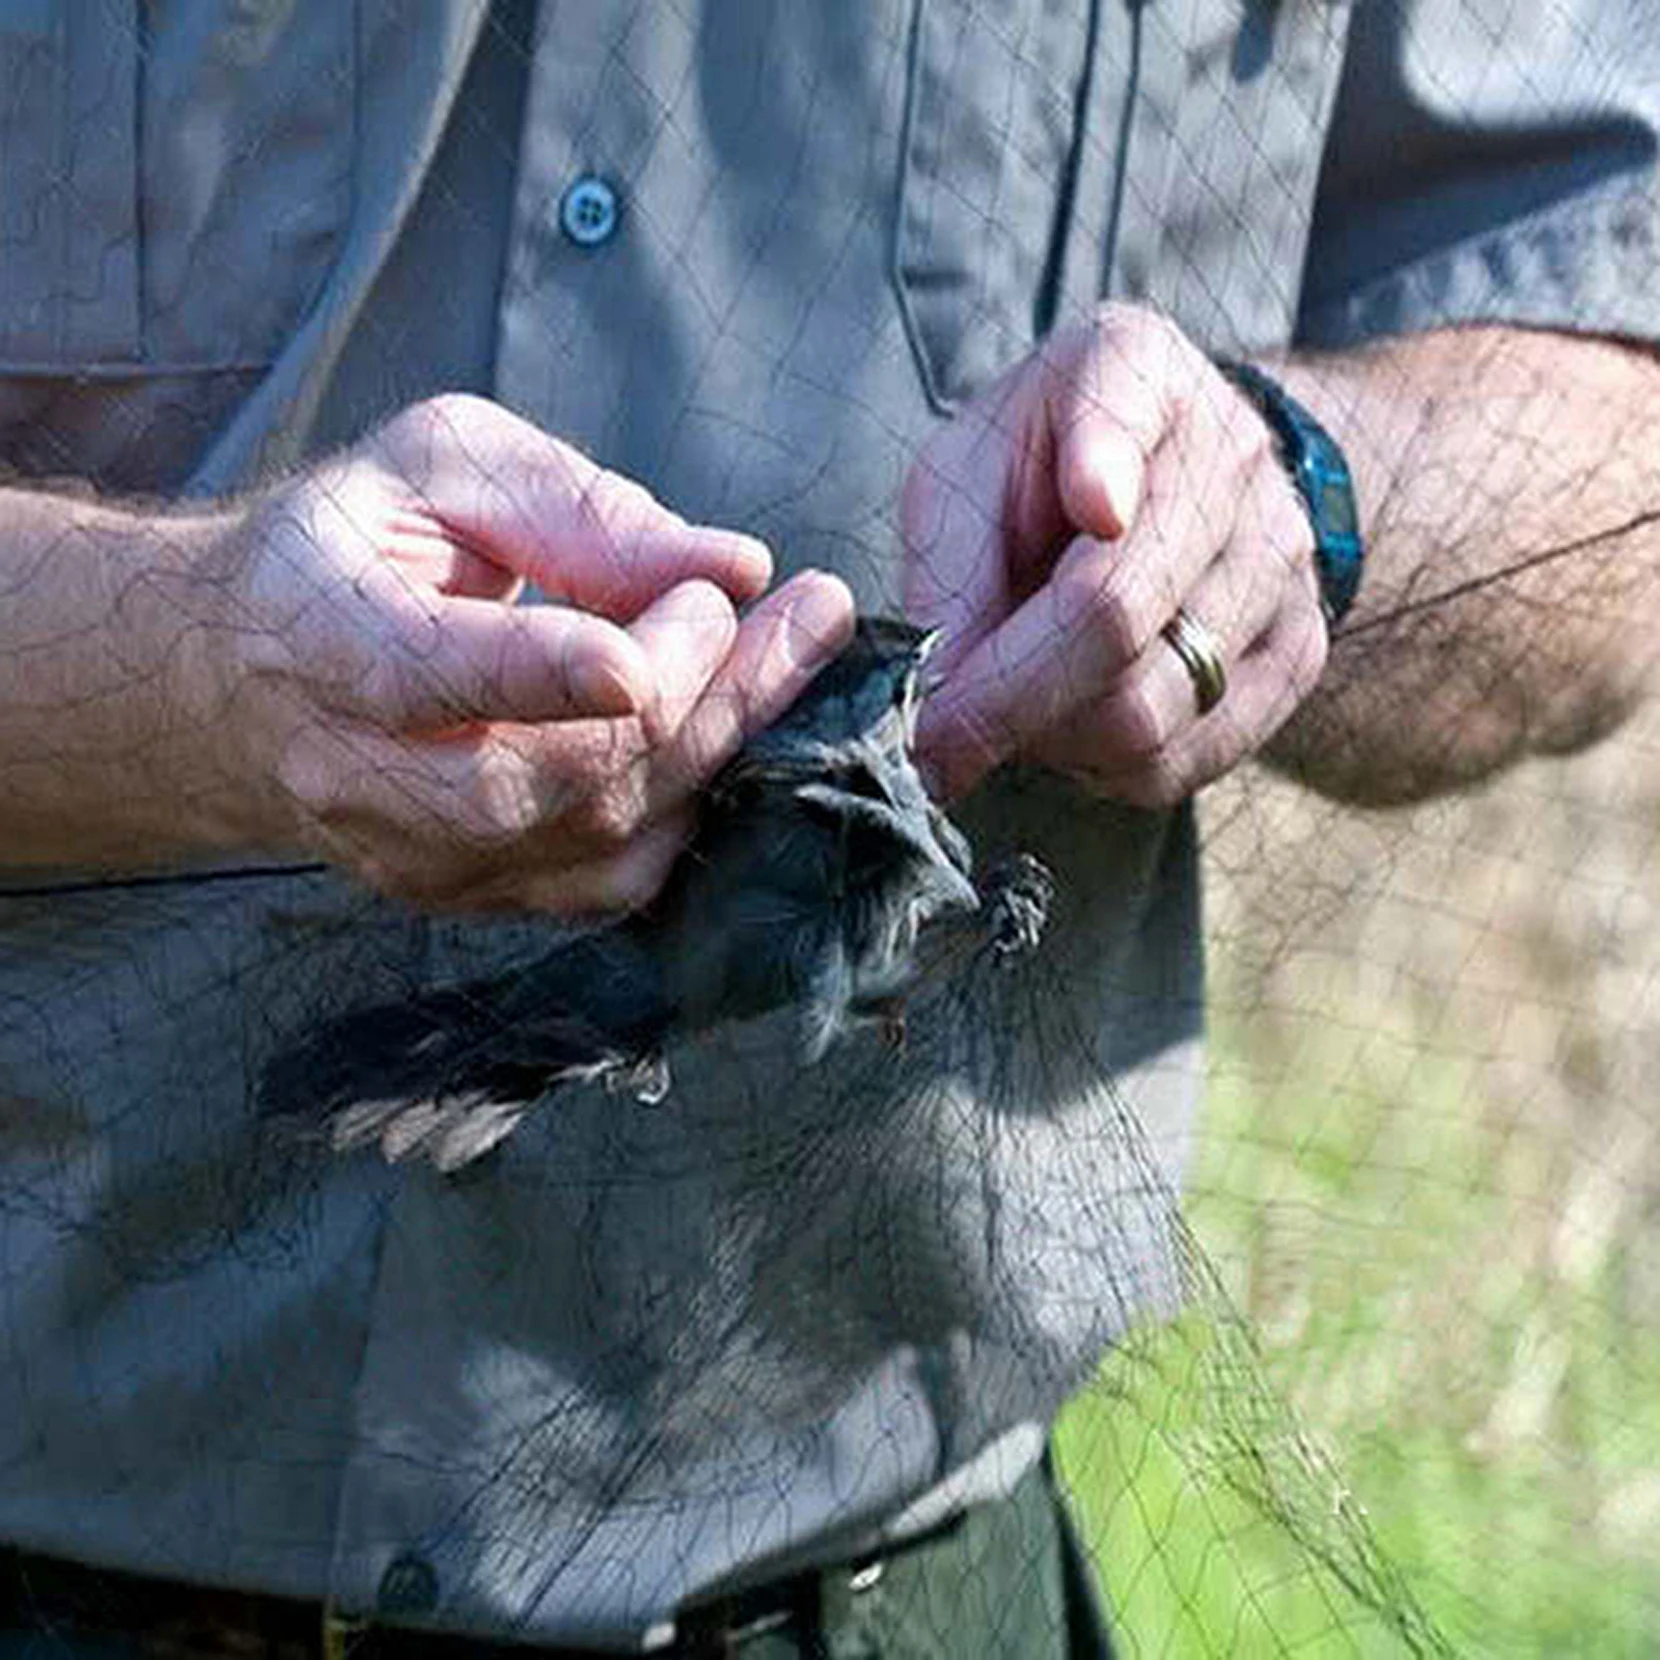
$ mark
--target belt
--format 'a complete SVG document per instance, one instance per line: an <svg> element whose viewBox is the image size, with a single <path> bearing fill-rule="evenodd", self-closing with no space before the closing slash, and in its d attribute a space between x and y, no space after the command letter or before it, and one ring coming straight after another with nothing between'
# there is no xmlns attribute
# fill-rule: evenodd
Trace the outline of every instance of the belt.
<svg viewBox="0 0 1660 1660"><path fill-rule="evenodd" d="M976 1505L933 1530L871 1556L797 1573L680 1608L656 1655L686 1660L822 1660L827 1653L1049 1657L1053 1660L1110 1660L1112 1645L1083 1552L1044 1459L1003 1498ZM344 1619L315 1602L170 1583L0 1547L0 1653L12 1652L8 1636L42 1634L52 1655L97 1654L100 1660L502 1660L596 1660L591 1652Z"/></svg>
<svg viewBox="0 0 1660 1660"><path fill-rule="evenodd" d="M886 1555L874 1555L833 1568L809 1571L681 1609L675 1621L676 1641L668 1652L704 1660L737 1660L748 1644L774 1633L793 1634L808 1660L818 1660L827 1653L823 1632L827 1592L856 1598L879 1586L890 1560L926 1549L957 1532L963 1520L957 1516L921 1537L908 1540Z"/></svg>
<svg viewBox="0 0 1660 1660"><path fill-rule="evenodd" d="M111 1652L110 1640L134 1660L372 1660L586 1660L596 1660L594 1652L383 1625L338 1614L326 1605L262 1593L202 1587L99 1568L0 1546L0 1649L8 1632L101 1639L100 1652ZM659 1653L688 1660L728 1660L768 1634L789 1632L807 1657L823 1651L819 1636L826 1584L855 1597L878 1585L888 1558L870 1557L834 1568L803 1572L689 1606L676 1616L673 1639ZM949 1535L961 1523L960 1518L896 1549L903 1556ZM65 1642L61 1653L73 1655L73 1642Z"/></svg>

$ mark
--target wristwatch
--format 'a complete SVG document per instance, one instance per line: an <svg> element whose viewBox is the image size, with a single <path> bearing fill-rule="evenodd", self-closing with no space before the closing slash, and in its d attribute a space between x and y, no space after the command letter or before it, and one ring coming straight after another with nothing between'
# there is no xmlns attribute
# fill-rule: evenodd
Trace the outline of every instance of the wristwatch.
<svg viewBox="0 0 1660 1660"><path fill-rule="evenodd" d="M1223 359L1216 365L1251 401L1275 435L1281 459L1305 507L1314 533L1316 569L1328 627L1337 624L1351 607L1360 584L1364 554L1351 472L1340 446L1309 411L1272 378L1252 365Z"/></svg>

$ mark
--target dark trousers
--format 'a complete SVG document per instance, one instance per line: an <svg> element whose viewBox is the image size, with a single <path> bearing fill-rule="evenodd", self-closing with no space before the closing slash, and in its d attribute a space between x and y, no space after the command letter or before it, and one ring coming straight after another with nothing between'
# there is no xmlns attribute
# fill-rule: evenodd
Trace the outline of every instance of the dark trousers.
<svg viewBox="0 0 1660 1660"><path fill-rule="evenodd" d="M917 1541L880 1555L800 1575L683 1611L675 1647L657 1652L698 1660L1052 1660L1110 1660L1110 1644L1091 1574L1046 1459L1006 1499L975 1508ZM326 1647L357 1660L587 1660L586 1653L378 1627L341 1631L325 1646L320 1609L278 1599L173 1586L12 1553L0 1556L0 1660L321 1660Z"/></svg>

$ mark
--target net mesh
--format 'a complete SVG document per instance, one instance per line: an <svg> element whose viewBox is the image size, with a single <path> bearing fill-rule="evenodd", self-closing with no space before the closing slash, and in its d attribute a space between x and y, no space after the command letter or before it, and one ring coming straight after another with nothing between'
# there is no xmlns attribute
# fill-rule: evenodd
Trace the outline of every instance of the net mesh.
<svg viewBox="0 0 1660 1660"><path fill-rule="evenodd" d="M1651 373L1660 32L1641 5L1202 0L756 7L458 3L400 36L377 9L87 4L0 6L0 464L58 502L311 488L289 544L377 538L386 525L315 458L434 391L492 392L701 519L735 523L849 577L865 610L901 608L900 549L1005 529L985 456L936 432L1014 432L1020 401L975 403L992 376L1107 294L1151 304L1216 353L1320 348L1326 402L1399 568L1338 631L1303 749L1277 771L1248 759L1199 796L1195 824L1106 806L1032 765L962 811L980 881L1030 852L1053 871L1047 928L1017 951L953 922L923 928L916 982L805 1057L791 1009L646 1041L616 1013L606 955L576 955L579 995L548 984L549 920L427 914L315 862L63 874L36 850L0 887L0 1523L0 1652L87 1653L112 1630L228 1653L255 1615L205 1600L193 1632L135 1588L154 1580L238 1588L534 1640L660 1635L673 1606L830 1561L895 1652L1035 1654L1053 1562L1004 1543L955 1591L858 1570L894 1539L937 1541L963 1470L1028 1466L1045 1434L1121 1654L1645 1654L1660 1623L1660 1284L1650 1243L1660 1188L1655 1112L1657 716L1642 707L1660 454ZM433 1009L514 1082L510 1113L441 1173L422 1135L300 1133L261 1108L272 1070L360 1010ZM57 760L24 742L47 701L122 702L122 658L77 690L36 562L0 571L25 633L0 716L0 766L24 801ZM73 603L196 649L237 570L188 588L148 576ZM1205 451L1177 470L1173 526L1241 510ZM538 1101L542 1024L577 1004L587 1023L557 1091ZM575 176L624 261L600 277L560 214ZM1194 938L1193 858L1204 888L1203 1111L1177 1109L1199 1020ZM146 733L116 724L123 790L142 788ZM318 585L288 616L296 637L345 590ZM436 822L434 779L411 763L405 804ZM369 742L332 752L354 777L386 774ZM1592 412L1580 376L1603 373L1628 406ZM1027 600L1052 567L1028 559L999 601ZM1303 786L1332 752L1342 804ZM929 440L928 489L901 487ZM97 557L91 531L47 548ZM1551 359L1551 338L1609 356Z"/></svg>

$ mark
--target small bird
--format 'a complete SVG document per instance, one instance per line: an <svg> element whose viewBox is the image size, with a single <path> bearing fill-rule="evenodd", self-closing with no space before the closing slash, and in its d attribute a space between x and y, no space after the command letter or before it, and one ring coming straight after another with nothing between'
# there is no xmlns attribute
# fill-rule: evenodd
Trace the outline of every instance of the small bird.
<svg viewBox="0 0 1660 1660"><path fill-rule="evenodd" d="M461 1167L499 1143L535 1104L561 1083L605 1077L649 1101L667 1093L666 1047L725 1023L793 1007L802 1060L816 1064L850 1027L873 1020L898 1030L896 1012L914 972L918 933L934 920L979 909L968 841L930 797L911 755L922 672L936 635L893 620L863 619L847 648L778 722L752 739L703 791L696 830L657 901L617 923L563 942L529 965L339 1017L269 1063L261 1083L264 1111L328 1125L337 1150L378 1142L388 1159L424 1154L445 1172Z"/></svg>

